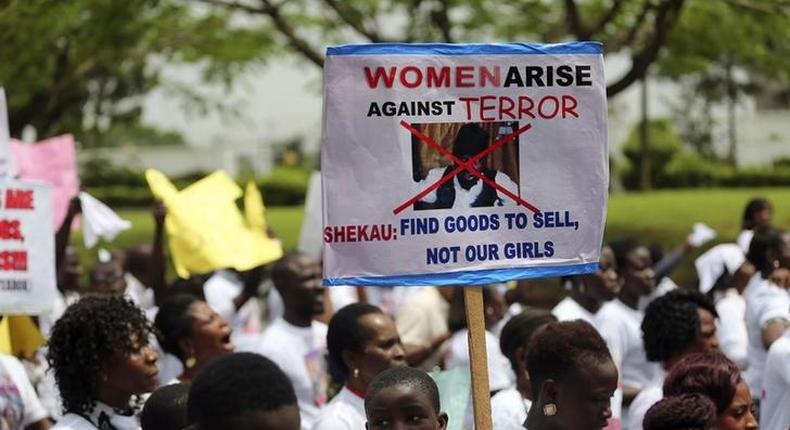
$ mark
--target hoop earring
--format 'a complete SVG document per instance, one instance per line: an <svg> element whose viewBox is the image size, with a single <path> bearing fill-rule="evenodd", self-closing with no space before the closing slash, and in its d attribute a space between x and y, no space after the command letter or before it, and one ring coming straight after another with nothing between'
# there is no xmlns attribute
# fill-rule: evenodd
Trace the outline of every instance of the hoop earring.
<svg viewBox="0 0 790 430"><path fill-rule="evenodd" d="M189 356L185 361L185 367L189 369L193 368L196 364L197 361L195 357L193 356Z"/></svg>
<svg viewBox="0 0 790 430"><path fill-rule="evenodd" d="M545 416L552 416L556 415L557 411L557 407L555 403L550 403L543 406L543 412Z"/></svg>

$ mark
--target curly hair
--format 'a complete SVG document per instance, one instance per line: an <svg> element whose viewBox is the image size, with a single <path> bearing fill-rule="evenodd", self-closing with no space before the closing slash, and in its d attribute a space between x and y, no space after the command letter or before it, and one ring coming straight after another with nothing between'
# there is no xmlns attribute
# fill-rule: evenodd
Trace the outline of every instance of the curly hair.
<svg viewBox="0 0 790 430"><path fill-rule="evenodd" d="M662 362L681 353L694 343L700 337L700 322L697 308L704 309L711 313L714 317L718 317L714 304L708 297L697 291L675 290L653 300L646 309L641 326L646 354L648 361Z"/></svg>
<svg viewBox="0 0 790 430"><path fill-rule="evenodd" d="M710 398L716 406L717 415L723 413L732 402L736 392L737 386L742 380L738 367L723 354L716 352L702 353L689 354L673 366L664 381L663 390L665 396L679 395L693 393L702 394Z"/></svg>
<svg viewBox="0 0 790 430"><path fill-rule="evenodd" d="M512 367L515 371L518 367L516 361L515 352L520 347L526 348L531 338L538 329L549 323L557 321L557 318L550 312L546 310L535 308L527 308L519 314L513 317L506 323L501 332L500 337L500 349L505 357L510 361Z"/></svg>
<svg viewBox="0 0 790 430"><path fill-rule="evenodd" d="M117 296L87 296L68 308L63 315L53 326L48 344L47 361L54 371L55 379L61 395L64 411L79 414L86 414L92 411L96 403L96 392L100 375L100 368L103 362L115 354L129 355L138 350L141 342L146 342L152 332L152 326L141 310L128 300Z"/></svg>
<svg viewBox="0 0 790 430"><path fill-rule="evenodd" d="M716 416L716 409L713 403L707 396L699 394L682 394L684 395L666 397L649 408L644 417L643 426L644 430L708 430L714 427Z"/></svg>
<svg viewBox="0 0 790 430"><path fill-rule="evenodd" d="M371 335L364 331L358 322L363 316L371 314L384 314L381 309L373 305L361 303L354 303L346 306L337 311L329 321L327 332L327 342L329 370L333 380L339 384L344 383L348 376L349 370L343 360L343 352L347 350L360 352Z"/></svg>
<svg viewBox="0 0 790 430"><path fill-rule="evenodd" d="M253 353L244 352L225 355L209 363L193 380L188 396L187 405L187 416L190 424L196 424L198 429L219 429L242 428L240 421L244 419L245 412L265 412L274 411L286 406L297 404L296 394L290 380L276 364L266 357Z"/></svg>
<svg viewBox="0 0 790 430"><path fill-rule="evenodd" d="M583 320L568 321L549 323L534 334L528 345L526 361L528 373L532 382L533 394L537 399L540 387L546 379L554 379L562 381L575 377L580 369L586 367L592 360L597 363L611 361L611 356L606 344L594 327Z"/></svg>

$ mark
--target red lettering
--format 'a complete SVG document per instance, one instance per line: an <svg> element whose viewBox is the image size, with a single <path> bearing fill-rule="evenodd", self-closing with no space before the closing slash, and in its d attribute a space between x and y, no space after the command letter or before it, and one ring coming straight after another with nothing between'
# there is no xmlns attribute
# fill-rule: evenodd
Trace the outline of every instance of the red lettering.
<svg viewBox="0 0 790 430"><path fill-rule="evenodd" d="M420 69L414 66L407 66L402 69L399 75L401 84L407 88L414 88L418 87L422 83L423 77L422 73ZM410 82L408 78L408 73L412 73L414 75L415 79Z"/></svg>
<svg viewBox="0 0 790 430"><path fill-rule="evenodd" d="M427 67L427 87L450 87L450 67L444 67L438 68L439 71L437 75L437 67Z"/></svg>
<svg viewBox="0 0 790 430"><path fill-rule="evenodd" d="M522 119L525 115L534 119L535 117L532 111L534 104L533 100L529 97L525 96L519 96L519 115Z"/></svg>
<svg viewBox="0 0 790 430"><path fill-rule="evenodd" d="M505 114L512 119L517 119L512 113L512 111L515 106L515 102L509 97L499 97L499 103L500 119L504 119Z"/></svg>
<svg viewBox="0 0 790 430"><path fill-rule="evenodd" d="M2 251L0 254L0 271L26 271L28 266L27 263L27 251Z"/></svg>
<svg viewBox="0 0 790 430"><path fill-rule="evenodd" d="M487 79L493 86L497 87L501 86L501 81L500 66L494 66L492 74L491 70L487 67L484 66L480 68L480 86L485 88Z"/></svg>
<svg viewBox="0 0 790 430"><path fill-rule="evenodd" d="M538 109L540 116L545 119L551 119L555 117L559 111L560 108L558 99L553 96L547 96L542 98L539 102ZM544 106L550 101L552 103L553 111L550 110L551 114L547 114L544 110Z"/></svg>
<svg viewBox="0 0 790 430"><path fill-rule="evenodd" d="M495 102L496 96L480 96L480 116L481 120L486 121L493 121L497 119L495 116L485 117L486 111L491 111L495 110L496 106ZM489 101L492 103L485 103Z"/></svg>
<svg viewBox="0 0 790 430"><path fill-rule="evenodd" d="M472 107L471 105L474 100L475 103L478 99L475 97L459 97L460 101L465 103L466 105L466 112L467 116L466 119L471 121L472 117Z"/></svg>
<svg viewBox="0 0 790 430"><path fill-rule="evenodd" d="M474 66L457 66L456 69L456 87L462 88L465 87L474 87Z"/></svg>
<svg viewBox="0 0 790 430"><path fill-rule="evenodd" d="M33 204L33 190L10 189L6 189L5 204L6 209L13 209L30 210L34 209Z"/></svg>
<svg viewBox="0 0 790 430"><path fill-rule="evenodd" d="M579 116L575 109L577 108L578 104L576 98L572 96L563 95L561 99L562 101L562 118L566 118L568 114L572 115L578 119Z"/></svg>
<svg viewBox="0 0 790 430"><path fill-rule="evenodd" d="M4 219L0 221L0 240L11 240L24 241L21 230L21 225L19 220L8 220Z"/></svg>
<svg viewBox="0 0 790 430"><path fill-rule="evenodd" d="M378 88L380 80L383 80L385 88L392 88L395 79L396 71L396 67L390 67L388 75L383 67L377 67L374 74L371 74L371 71L369 67L365 67L364 70L365 75L369 88Z"/></svg>

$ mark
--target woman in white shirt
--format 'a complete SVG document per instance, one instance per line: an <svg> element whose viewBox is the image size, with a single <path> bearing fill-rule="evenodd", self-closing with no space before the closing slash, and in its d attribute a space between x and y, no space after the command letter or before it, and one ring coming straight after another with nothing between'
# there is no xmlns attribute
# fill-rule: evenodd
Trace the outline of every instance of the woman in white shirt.
<svg viewBox="0 0 790 430"><path fill-rule="evenodd" d="M329 323L327 333L327 347L329 351L329 366L334 381L342 385L342 389L321 411L317 421L313 427L314 430L351 430L364 429L366 421L364 405L364 399L368 386L375 376L387 369L406 366L405 353L393 320L376 306L360 303L353 303L335 313Z"/></svg>
<svg viewBox="0 0 790 430"><path fill-rule="evenodd" d="M152 327L142 311L124 298L113 296L88 296L68 308L52 329L47 356L60 392L65 415L55 426L55 430L135 430L139 428L139 423L135 415L140 406L140 395L151 392L159 385L157 361L158 355L148 341L152 333Z"/></svg>
<svg viewBox="0 0 790 430"><path fill-rule="evenodd" d="M565 285L569 286L570 294L552 309L552 313L561 321L568 321L578 319L583 319L598 328L596 315L603 305L616 297L620 289L620 285L614 253L609 246L603 246L600 254L598 271L594 273L563 278Z"/></svg>
<svg viewBox="0 0 790 430"><path fill-rule="evenodd" d="M556 317L546 310L534 308L528 308L521 313L511 318L503 328L500 338L500 348L502 353L509 361L516 378L516 386L498 392L491 398L491 408L493 427L499 430L522 430L531 402L532 393L528 374L526 368L527 345L535 332L546 324L557 321Z"/></svg>
<svg viewBox="0 0 790 430"><path fill-rule="evenodd" d="M762 386L762 375L768 350L774 341L780 338L790 323L790 297L787 290L773 282L775 272L790 269L790 234L771 228L756 232L751 242L747 258L755 267L757 271L743 292L746 303L746 311L745 315L748 338L748 355L749 365L745 374L746 381L757 396Z"/></svg>
<svg viewBox="0 0 790 430"><path fill-rule="evenodd" d="M210 362L220 356L234 351L234 346L231 340L231 328L207 303L193 296L185 294L177 294L167 299L161 306L157 314L154 324L157 330L158 341L164 351L178 358L183 366L183 371L177 378L177 382L190 382L198 372ZM172 382L164 379L163 383Z"/></svg>

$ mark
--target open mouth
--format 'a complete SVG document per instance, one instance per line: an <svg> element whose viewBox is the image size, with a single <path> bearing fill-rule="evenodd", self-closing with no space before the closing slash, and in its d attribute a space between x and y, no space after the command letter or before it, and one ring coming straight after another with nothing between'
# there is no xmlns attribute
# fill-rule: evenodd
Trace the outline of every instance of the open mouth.
<svg viewBox="0 0 790 430"><path fill-rule="evenodd" d="M225 350L232 351L234 350L234 346L231 340L231 337L229 332L227 335L223 336L221 340L222 346Z"/></svg>

